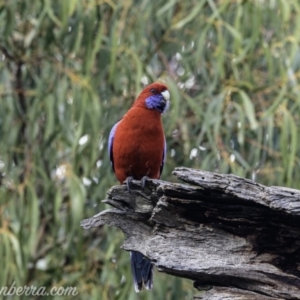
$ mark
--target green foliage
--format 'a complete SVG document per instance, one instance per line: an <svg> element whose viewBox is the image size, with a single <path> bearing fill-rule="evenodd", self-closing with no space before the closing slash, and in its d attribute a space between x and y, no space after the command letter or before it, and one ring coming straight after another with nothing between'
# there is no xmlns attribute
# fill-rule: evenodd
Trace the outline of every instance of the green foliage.
<svg viewBox="0 0 300 300"><path fill-rule="evenodd" d="M80 220L93 215L106 207L101 202L109 188L117 182L111 170L106 148L109 131L113 124L121 118L142 88L142 83L160 80L168 84L171 95L171 109L163 116L168 146L167 162L162 179L174 181L171 172L175 166L186 166L224 173L230 173L254 179L264 184L300 188L300 145L299 141L300 91L299 87L300 61L300 6L298 1L237 1L223 0L179 1L175 0L163 1L130 0L118 1L77 0L59 1L0 1L0 137L0 170L2 174L0 189L0 287L9 286L15 280L16 285L55 286L77 286L79 299L190 299L194 292L189 281L156 273L154 290L136 295L132 286L129 265L129 255L119 249L123 236L113 228L102 228L86 232L79 227Z"/></svg>

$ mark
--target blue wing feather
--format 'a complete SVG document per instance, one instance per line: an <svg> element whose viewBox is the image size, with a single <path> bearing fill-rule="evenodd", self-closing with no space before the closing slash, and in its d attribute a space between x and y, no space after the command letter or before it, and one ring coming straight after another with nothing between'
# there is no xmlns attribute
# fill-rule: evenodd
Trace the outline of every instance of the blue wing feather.
<svg viewBox="0 0 300 300"><path fill-rule="evenodd" d="M114 171L114 167L113 154L113 143L114 137L116 130L117 126L120 122L120 121L116 123L112 128L109 135L108 144L108 152L110 157L110 161L112 166L113 171Z"/></svg>
<svg viewBox="0 0 300 300"><path fill-rule="evenodd" d="M166 142L166 138L164 136L164 147L162 161L160 169L160 176L161 174L162 173L166 158L167 146Z"/></svg>

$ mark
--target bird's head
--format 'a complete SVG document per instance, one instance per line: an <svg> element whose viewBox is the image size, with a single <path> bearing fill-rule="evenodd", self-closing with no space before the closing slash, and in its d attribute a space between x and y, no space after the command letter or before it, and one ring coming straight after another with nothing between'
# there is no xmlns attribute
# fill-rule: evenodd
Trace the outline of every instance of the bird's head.
<svg viewBox="0 0 300 300"><path fill-rule="evenodd" d="M159 111L160 113L164 113L168 107L170 96L167 86L161 83L156 82L149 85L142 91L136 100L133 106L137 106L142 107L149 109L153 109Z"/></svg>

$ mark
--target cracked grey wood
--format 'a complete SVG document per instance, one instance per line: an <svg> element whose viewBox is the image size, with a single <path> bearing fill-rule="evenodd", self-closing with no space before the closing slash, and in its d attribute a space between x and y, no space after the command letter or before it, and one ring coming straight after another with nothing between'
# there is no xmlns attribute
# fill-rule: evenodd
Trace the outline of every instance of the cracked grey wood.
<svg viewBox="0 0 300 300"><path fill-rule="evenodd" d="M216 299L229 300L246 300L244 299L251 300L285 300L282 298L276 298L263 295L248 291L244 290L242 294L239 289L234 288L214 287L208 291L203 295L196 296L195 295L194 300L212 300ZM216 297L217 294L217 299Z"/></svg>
<svg viewBox="0 0 300 300"><path fill-rule="evenodd" d="M210 289L194 299L300 299L300 191L281 187L267 187L247 179L231 175L225 175L185 168L176 168L173 174L189 184L172 183L155 180L148 180L143 190L139 181L134 181L129 194L125 186L113 186L104 201L116 208L104 211L91 218L82 221L80 225L87 229L106 224L120 228L125 233L124 249L140 251L152 261L159 271L193 280L198 289Z"/></svg>

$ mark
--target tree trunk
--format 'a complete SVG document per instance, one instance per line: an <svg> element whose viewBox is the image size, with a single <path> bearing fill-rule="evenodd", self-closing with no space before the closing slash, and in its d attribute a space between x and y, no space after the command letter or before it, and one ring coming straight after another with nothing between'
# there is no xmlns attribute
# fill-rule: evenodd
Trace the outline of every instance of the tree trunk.
<svg viewBox="0 0 300 300"><path fill-rule="evenodd" d="M224 175L180 167L172 173L188 184L171 183L158 180L148 180L143 190L139 181L133 181L130 194L125 185L112 187L105 202L115 207L104 211L91 218L82 221L81 225L86 229L107 224L120 228L126 234L123 249L139 251L150 259L159 271L193 280L195 288L206 291L194 299L300 299L300 191L282 187L267 187L247 179L231 175Z"/></svg>

